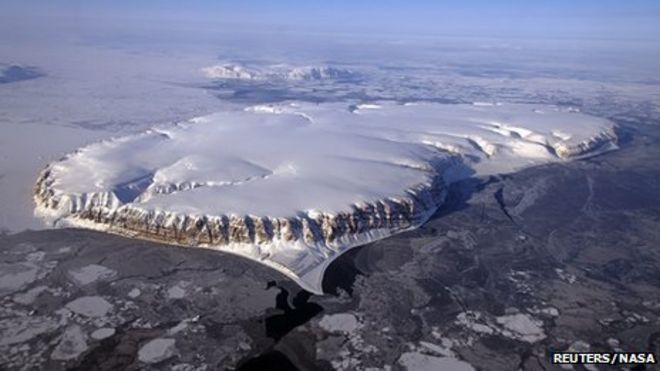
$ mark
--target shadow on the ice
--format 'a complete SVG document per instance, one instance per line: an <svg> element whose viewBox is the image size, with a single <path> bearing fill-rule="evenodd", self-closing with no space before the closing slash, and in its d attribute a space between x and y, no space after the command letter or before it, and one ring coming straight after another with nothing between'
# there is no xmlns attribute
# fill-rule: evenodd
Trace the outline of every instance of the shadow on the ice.
<svg viewBox="0 0 660 371"><path fill-rule="evenodd" d="M473 178L468 178L454 183L450 186L446 201L433 215L426 223L419 228L401 234L392 238L411 238L428 236L435 234L435 228L429 225L429 222L467 208L472 195L481 191L490 184L496 183L508 176L503 175L501 176L491 176L487 179ZM356 257L360 254L364 254L366 249L374 248L379 242L375 242L354 248L344 253L331 263L325 272L323 280L323 291L327 294L338 296L342 290L352 296L353 292L353 287L356 279L359 275L368 276L372 273L359 268L356 264Z"/></svg>

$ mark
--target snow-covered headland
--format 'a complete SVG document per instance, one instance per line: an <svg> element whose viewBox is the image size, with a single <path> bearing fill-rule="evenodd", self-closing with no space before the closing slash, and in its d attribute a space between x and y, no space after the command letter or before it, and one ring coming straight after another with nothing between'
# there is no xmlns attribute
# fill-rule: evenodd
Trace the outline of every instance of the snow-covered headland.
<svg viewBox="0 0 660 371"><path fill-rule="evenodd" d="M422 225L446 199L448 183L468 177L510 172L529 166L587 156L617 147L613 122L553 106L500 104L446 105L429 103L403 104L388 102L365 105L295 103L254 106L241 111L222 112L177 124L89 145L48 166L40 175L35 191L37 213L55 225L91 228L124 235L186 246L211 248L242 255L279 270L312 292L321 293L324 270L336 257L350 248Z"/></svg>

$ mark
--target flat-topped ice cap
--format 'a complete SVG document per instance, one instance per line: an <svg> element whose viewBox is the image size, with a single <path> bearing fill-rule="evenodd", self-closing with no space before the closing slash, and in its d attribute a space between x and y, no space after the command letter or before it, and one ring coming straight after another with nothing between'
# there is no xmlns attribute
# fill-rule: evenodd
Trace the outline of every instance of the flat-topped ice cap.
<svg viewBox="0 0 660 371"><path fill-rule="evenodd" d="M213 248L244 255L280 270L309 290L321 293L323 272L332 260L348 248L419 226L444 202L447 183L468 176L510 172L527 166L591 154L613 148L616 139L612 122L554 106L498 104L452 105L427 103L403 104L388 102L364 105L299 103L295 102L222 112L182 123L89 145L50 165L39 178L35 195L38 213L57 223L87 227L175 244Z"/></svg>

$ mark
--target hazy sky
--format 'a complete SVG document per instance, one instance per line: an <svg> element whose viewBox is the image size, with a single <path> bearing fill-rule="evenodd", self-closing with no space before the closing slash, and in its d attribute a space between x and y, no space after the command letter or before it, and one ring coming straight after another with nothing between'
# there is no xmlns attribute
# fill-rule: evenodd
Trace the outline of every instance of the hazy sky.
<svg viewBox="0 0 660 371"><path fill-rule="evenodd" d="M373 34L398 34L464 36L629 39L660 39L660 0L557 0L549 1L513 0L499 1L475 0L471 1L415 0L402 1L388 0L338 0L330 1L308 0L281 1L263 0L220 1L206 0L178 1L126 0L104 1L74 0L4 0L0 5L0 17L27 21L44 16L58 16L73 17L82 21L101 18L130 20L140 22L164 22L173 28L194 22L221 27L235 26L254 27L277 27L289 31L362 33Z"/></svg>

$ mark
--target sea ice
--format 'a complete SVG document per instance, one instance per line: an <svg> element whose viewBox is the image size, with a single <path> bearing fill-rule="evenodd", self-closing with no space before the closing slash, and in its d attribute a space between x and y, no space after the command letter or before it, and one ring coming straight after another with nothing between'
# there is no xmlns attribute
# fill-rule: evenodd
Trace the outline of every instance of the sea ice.
<svg viewBox="0 0 660 371"><path fill-rule="evenodd" d="M101 265L94 264L90 264L81 268L69 271L69 273L75 282L80 285L86 285L96 281L111 278L116 275L116 271Z"/></svg>
<svg viewBox="0 0 660 371"><path fill-rule="evenodd" d="M113 307L108 301L103 298L99 296L84 296L76 299L66 304L66 308L78 314L88 317L102 317L106 315Z"/></svg>
<svg viewBox="0 0 660 371"><path fill-rule="evenodd" d="M106 338L110 337L114 335L116 331L114 328L109 328L105 327L107 328L100 328L96 330L91 333L91 337L96 340L102 340Z"/></svg>
<svg viewBox="0 0 660 371"><path fill-rule="evenodd" d="M66 329L61 338L60 341L51 354L51 358L55 360L70 360L75 358L88 349L86 341L86 336L81 327L77 325L72 325Z"/></svg>
<svg viewBox="0 0 660 371"><path fill-rule="evenodd" d="M337 332L350 333L356 330L359 324L355 316L349 313L338 313L340 314L327 315L322 318L319 323L320 326L327 331L332 332Z"/></svg>
<svg viewBox="0 0 660 371"><path fill-rule="evenodd" d="M171 357L175 351L175 340L168 338L156 338L143 345L138 352L138 358L141 362L150 363L156 363Z"/></svg>
<svg viewBox="0 0 660 371"><path fill-rule="evenodd" d="M398 361L406 370L414 371L474 371L475 369L468 363L455 358L445 357L437 357L414 352L407 352L402 354Z"/></svg>
<svg viewBox="0 0 660 371"><path fill-rule="evenodd" d="M524 341L532 343L542 340L546 337L542 326L542 322L538 321L527 315L520 313L516 314L497 317L496 319L497 323L513 333L514 337L519 338Z"/></svg>

